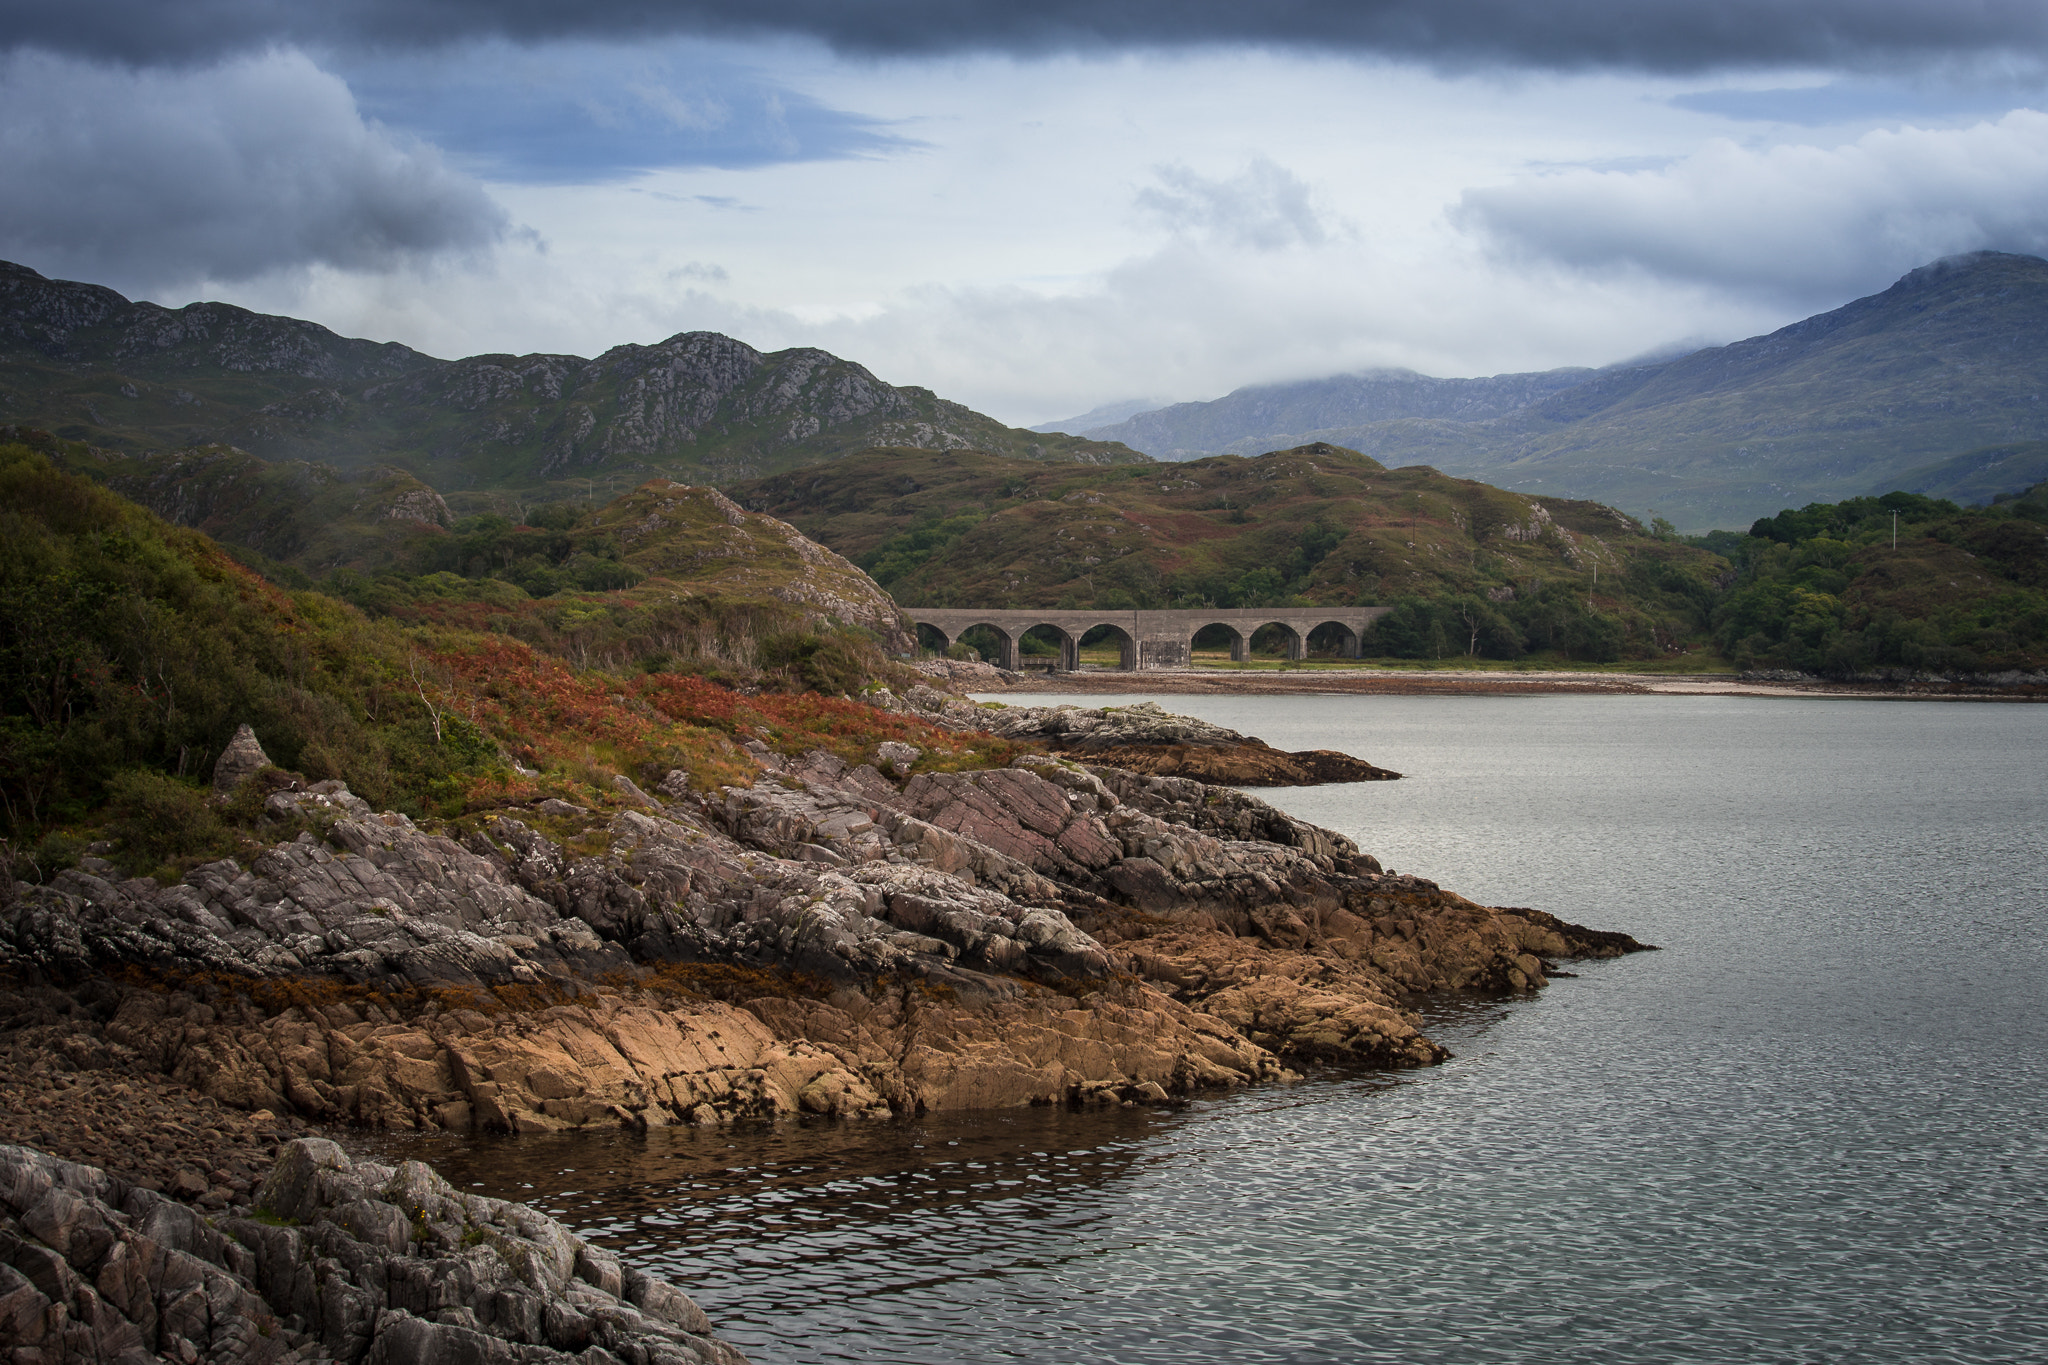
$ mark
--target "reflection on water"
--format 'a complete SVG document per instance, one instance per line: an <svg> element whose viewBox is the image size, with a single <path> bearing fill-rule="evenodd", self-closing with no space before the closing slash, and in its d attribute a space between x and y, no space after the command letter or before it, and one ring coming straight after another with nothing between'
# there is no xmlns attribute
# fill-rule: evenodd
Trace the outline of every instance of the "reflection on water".
<svg viewBox="0 0 2048 1365"><path fill-rule="evenodd" d="M1285 748L1338 747L1411 774L1401 782L1265 793L1293 813L1345 831L1393 865L1495 903L1526 904L1663 944L1661 953L1585 965L1532 1000L1441 1002L1430 1026L1458 1058L1429 1072L1337 1077L1201 1100L1180 1111L1018 1112L889 1123L498 1140L390 1139L387 1151L423 1154L460 1186L528 1200L667 1274L699 1297L724 1333L761 1362L1385 1362L2006 1361L2048 1359L2048 1017L2048 708L1564 697L1526 698L1165 698Z"/></svg>

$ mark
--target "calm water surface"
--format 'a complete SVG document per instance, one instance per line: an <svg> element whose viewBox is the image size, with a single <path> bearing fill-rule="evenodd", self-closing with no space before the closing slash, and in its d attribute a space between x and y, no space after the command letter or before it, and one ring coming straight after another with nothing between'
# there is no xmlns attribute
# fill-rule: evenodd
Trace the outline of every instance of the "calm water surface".
<svg viewBox="0 0 2048 1365"><path fill-rule="evenodd" d="M1402 782L1264 792L1292 813L1348 833L1385 863L1495 904L1528 905L1661 944L1663 952L1585 966L1531 1000L1442 1006L1430 1026L1458 1058L1426 1073L1333 1076L1199 1102L1179 1112L1008 1113L910 1123L413 1144L457 1183L533 1203L684 1284L755 1361L1058 1362L2013 1361L2048 1359L2048 1025L2042 1007L2048 928L2048 707L1661 698L1162 697L1163 702L1292 748L1337 747L1409 774Z"/></svg>

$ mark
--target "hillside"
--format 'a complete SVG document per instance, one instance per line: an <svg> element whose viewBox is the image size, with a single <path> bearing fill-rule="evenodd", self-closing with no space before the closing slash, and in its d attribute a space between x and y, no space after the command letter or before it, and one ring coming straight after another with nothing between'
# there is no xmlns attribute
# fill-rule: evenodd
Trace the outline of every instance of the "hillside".
<svg viewBox="0 0 2048 1365"><path fill-rule="evenodd" d="M2048 361L2048 260L1984 251L1911 271L1888 290L1762 336L1645 366L1454 381L1380 374L1243 390L1209 404L1183 404L1090 432L1161 456L1261 449L1318 439L1357 448L1391 465L1422 462L1521 491L1600 500L1685 527L1740 526L1783 505L1904 489L1957 499L1984 497L1983 462L1970 453L2048 438L2040 375ZM2016 491L2040 476L2015 468L1997 491Z"/></svg>
<svg viewBox="0 0 2048 1365"><path fill-rule="evenodd" d="M1398 611L1376 629L1372 652L1481 654L1504 659L1547 650L1569 657L1656 657L1703 639L1716 579L1728 566L1713 553L1656 535L1609 507L1508 492L1420 467L1392 470L1354 451L1316 444L1250 458L1224 456L1166 466L1099 468L1037 465L962 452L876 451L824 468L737 485L735 498L789 522L863 566L900 601L917 605L1141 607L1394 604Z"/></svg>
<svg viewBox="0 0 2048 1365"><path fill-rule="evenodd" d="M621 345L593 359L564 355L484 355L446 362L397 345L346 339L312 323L205 302L172 311L88 284L49 280L24 267L0 262L0 420L127 452L220 444L275 461L311 460L351 473L389 464L447 493L484 488L534 490L617 474L638 480L656 473L702 484L816 463L880 443L977 448L1025 459L1128 461L1142 458L1115 444L1014 430L924 389L888 385L857 364L809 348L766 353L716 333L683 333L655 345Z"/></svg>
<svg viewBox="0 0 2048 1365"><path fill-rule="evenodd" d="M654 479L600 507L558 502L528 507L524 521L493 513L455 518L435 493L405 473L384 467L353 476L304 462L271 464L239 451L212 447L151 457L125 456L15 428L0 428L0 443L13 442L186 528L201 531L248 568L291 590L322 589L380 617L504 634L585 665L625 668L670 664L714 672L785 668L809 682L911 646L895 602L855 567L782 522L741 509L715 491ZM850 655L830 642L843 636L859 642Z"/></svg>
<svg viewBox="0 0 2048 1365"><path fill-rule="evenodd" d="M29 441L66 465L174 523L203 532L274 575L282 568L317 577L341 568L368 572L405 561L425 543L456 520L440 494L404 470L378 465L351 473L308 461L269 462L232 447L209 445L150 455L134 455L48 439L46 432L0 427L0 439Z"/></svg>
<svg viewBox="0 0 2048 1365"><path fill-rule="evenodd" d="M1715 639L1725 654L1746 666L1768 666L1847 676L1877 672L1973 672L2041 668L2048 663L2048 484L1980 510L1904 492L1808 507L1757 521L1747 536L1728 546L1741 576L1714 610Z"/></svg>

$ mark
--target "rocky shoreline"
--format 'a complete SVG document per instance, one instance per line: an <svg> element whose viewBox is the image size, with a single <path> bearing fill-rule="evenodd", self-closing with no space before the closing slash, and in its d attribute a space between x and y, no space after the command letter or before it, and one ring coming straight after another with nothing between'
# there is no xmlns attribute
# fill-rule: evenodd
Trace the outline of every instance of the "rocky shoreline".
<svg viewBox="0 0 2048 1365"><path fill-rule="evenodd" d="M184 1201L216 1221L280 1210L278 1174L320 1152L314 1124L526 1133L599 1125L641 1128L806 1114L850 1118L1017 1105L1157 1103L1205 1089L1289 1078L1315 1062L1421 1067L1445 1058L1412 1009L1426 992L1539 989L1560 959L1619 955L1644 945L1528 910L1481 907L1420 878L1392 875L1347 840L1226 787L1076 759L1135 752L1247 751L1240 737L1156 710L988 709L922 687L875 702L955 728L1059 744L1068 755L1030 751L1006 767L944 772L907 744L884 742L858 767L821 750L780 755L753 741L754 784L698 793L678 771L650 792L619 776L603 804L547 800L427 825L269 767L251 734L223 756L218 785L259 784L271 845L248 863L207 863L166 887L90 858L41 887L17 883L0 913L2 1139L45 1154L0 1154L97 1200L110 1227ZM481 1337L447 1337L450 1359L546 1359L574 1340L638 1361L633 1336L492 1331L473 1265L419 1322ZM279 1298L282 1272L223 1261L296 1334L302 1359L406 1359L423 1328L342 1327ZM190 1341L199 1356L139 1328L147 1350L187 1359L276 1359ZM431 1178L361 1167L357 1203ZM575 1285L527 1279L533 1293L590 1317ZM467 1210L448 1237L528 1216ZM738 1359L706 1337L676 1346L676 1359ZM596 1285L622 1313L650 1311L599 1271ZM102 1174L51 1173L56 1159L86 1162ZM439 1237L386 1238L392 1257ZM1 1264L41 1237L14 1230ZM330 1247L359 1285L377 1276Z"/></svg>
<svg viewBox="0 0 2048 1365"><path fill-rule="evenodd" d="M1267 787L1396 780L1401 774L1335 750L1276 751L1259 739L1195 718L1172 713L1149 701L1104 708L1086 708L1073 705L984 707L951 699L926 689L912 689L922 714L938 723L1042 744L1048 751L1093 765L1148 776L1182 777L1214 785Z"/></svg>

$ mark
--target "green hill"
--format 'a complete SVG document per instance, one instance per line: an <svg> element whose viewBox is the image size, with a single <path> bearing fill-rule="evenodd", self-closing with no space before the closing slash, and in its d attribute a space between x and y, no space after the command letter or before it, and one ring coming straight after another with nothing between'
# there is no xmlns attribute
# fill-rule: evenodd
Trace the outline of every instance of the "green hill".
<svg viewBox="0 0 2048 1365"><path fill-rule="evenodd" d="M1505 659L1545 652L1576 658L1658 657L1703 641L1722 559L1597 504L1511 493L1421 467L1392 470L1356 452L1319 444L1252 457L1225 456L1177 464L1111 468L1039 465L965 452L877 450L823 468L736 485L734 497L782 519L855 560L902 602L920 605L1153 607L1394 604L1368 648L1383 654L1476 654Z"/></svg>
<svg viewBox="0 0 2048 1365"><path fill-rule="evenodd" d="M651 483L563 537L574 544L614 537L638 585L533 597L487 571L506 562L495 551L468 565L475 578L444 569L415 576L336 573L329 584L392 597L367 613L327 592L282 590L197 531L176 526L53 460L82 454L46 437L0 438L0 887L11 893L16 875L43 880L90 849L111 855L125 871L173 880L201 861L254 854L279 837L275 825L253 840L268 785L251 782L226 806L205 797L214 763L242 723L255 728L270 759L314 781L338 779L381 808L453 817L560 794L582 805L617 807L622 775L651 788L680 767L702 790L748 781L755 766L736 744L760 740L789 753L821 746L860 760L882 739L910 740L937 766L1001 766L1015 750L830 696L896 675L871 632L843 624L867 605L881 630L893 628L894 606L856 571L786 527L737 508L712 491ZM484 533L434 529L426 543L476 549Z"/></svg>
<svg viewBox="0 0 2048 1365"><path fill-rule="evenodd" d="M344 339L314 324L208 302L171 311L88 284L49 280L24 267L0 262L0 420L129 453L213 445L233 446L273 462L310 461L350 474L389 465L422 479L451 498L477 489L510 489L546 497L614 474L637 482L653 474L710 484L830 460L877 443L976 448L1025 459L1127 462L1145 458L1113 443L1015 430L922 388L889 386L858 365L810 348L766 353L716 333L684 333L655 345L620 345L593 359L562 355L486 355L445 362L398 345Z"/></svg>

